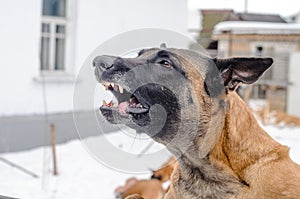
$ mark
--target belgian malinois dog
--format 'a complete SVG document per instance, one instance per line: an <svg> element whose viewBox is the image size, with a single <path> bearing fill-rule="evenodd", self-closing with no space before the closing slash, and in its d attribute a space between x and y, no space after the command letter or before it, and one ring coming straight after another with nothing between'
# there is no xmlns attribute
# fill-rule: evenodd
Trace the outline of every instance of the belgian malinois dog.
<svg viewBox="0 0 300 199"><path fill-rule="evenodd" d="M281 145L269 136L259 125L249 109L236 93L235 90L240 83L249 84L254 83L273 63L272 58L231 58L225 59L211 58L198 52L183 49L161 48L153 48L140 51L137 58L125 58L110 56L100 56L95 58L93 63L97 80L115 95L117 102L104 103L100 109L104 117L111 123L124 124L134 129L139 133L146 133L156 141L163 144L177 157L178 163L172 174L170 189L164 198L168 199L198 199L202 198L221 199L233 198L244 199L257 199L300 198L300 167L290 159L288 147Z"/></svg>

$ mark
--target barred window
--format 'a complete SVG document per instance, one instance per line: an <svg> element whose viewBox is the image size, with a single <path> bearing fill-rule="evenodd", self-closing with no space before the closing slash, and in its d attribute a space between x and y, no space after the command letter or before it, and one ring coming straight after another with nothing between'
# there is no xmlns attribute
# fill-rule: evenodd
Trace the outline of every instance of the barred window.
<svg viewBox="0 0 300 199"><path fill-rule="evenodd" d="M40 66L41 70L45 71L49 71L64 70L65 68L65 40L67 20L66 19L66 0L43 0L42 18L41 31L41 36L40 59Z"/></svg>

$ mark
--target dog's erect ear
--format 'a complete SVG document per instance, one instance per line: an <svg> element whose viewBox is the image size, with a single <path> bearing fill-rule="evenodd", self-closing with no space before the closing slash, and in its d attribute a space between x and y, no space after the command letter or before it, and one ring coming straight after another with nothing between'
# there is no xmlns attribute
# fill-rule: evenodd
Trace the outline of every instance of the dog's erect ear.
<svg viewBox="0 0 300 199"><path fill-rule="evenodd" d="M261 75L271 66L273 62L273 58L237 58L221 59L215 58L214 61L218 69L219 70L224 81L224 86L228 88L230 90L235 90L238 85L240 82L246 84L251 84L258 80Z"/></svg>

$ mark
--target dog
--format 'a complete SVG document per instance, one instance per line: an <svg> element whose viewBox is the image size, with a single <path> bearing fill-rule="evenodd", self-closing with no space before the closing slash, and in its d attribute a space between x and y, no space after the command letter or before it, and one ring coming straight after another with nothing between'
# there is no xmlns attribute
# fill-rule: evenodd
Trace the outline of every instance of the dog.
<svg viewBox="0 0 300 199"><path fill-rule="evenodd" d="M174 169L177 164L177 162L174 157L170 157L168 161L161 166L161 168L152 171L152 174L151 179L147 180L137 180L135 177L127 179L125 185L123 186L119 186L119 187L115 189L115 192L116 198L124 198L135 195L134 197L138 197L137 196L141 197L145 199L161 199L169 189L164 190L162 184L170 180L171 175Z"/></svg>
<svg viewBox="0 0 300 199"><path fill-rule="evenodd" d="M152 174L151 179L157 179L161 181L163 183L169 182L171 178L171 176L178 163L177 163L176 159L172 156L171 156L168 161L164 164L159 169L152 171ZM167 186L165 190L165 193L167 193L170 187L167 183Z"/></svg>
<svg viewBox="0 0 300 199"><path fill-rule="evenodd" d="M170 180L171 175L175 166L177 162L174 157L170 157L168 161L162 165L159 169L152 171L152 174L151 179L147 180L139 180L133 177L126 180L126 184L115 189L115 192L116 198L125 198L134 194L136 194L135 197L139 196L145 199L160 199L164 196L168 189L164 190L162 184Z"/></svg>
<svg viewBox="0 0 300 199"><path fill-rule="evenodd" d="M174 157L170 157L168 161L162 165L159 169L152 171L152 174L151 179L157 179L161 181L163 183L169 181L173 172L173 171L177 164L177 162Z"/></svg>
<svg viewBox="0 0 300 199"><path fill-rule="evenodd" d="M300 167L289 158L289 148L280 144L270 137L260 126L255 119L250 110L235 91L239 84L253 84L273 63L272 58L246 58L240 57L224 59L210 57L204 54L190 50L167 48L152 48L140 51L137 58L124 58L104 55L96 57L93 61L97 80L106 86L115 96L119 102L119 105L113 103L100 107L100 111L107 121L114 124L124 124L136 130L137 133L146 133L154 140L165 145L170 152L177 158L178 164L173 171L169 190L164 199L197 199L202 198L225 199L231 198L242 199L264 198L262 199L300 198Z"/></svg>
<svg viewBox="0 0 300 199"><path fill-rule="evenodd" d="M165 190L164 192L162 185L162 182L156 179L144 180L138 180L135 178L131 178L127 180L125 185L117 188L115 191L116 195L116 198L124 199L125 198L134 198L139 197L145 199L162 199L165 194Z"/></svg>

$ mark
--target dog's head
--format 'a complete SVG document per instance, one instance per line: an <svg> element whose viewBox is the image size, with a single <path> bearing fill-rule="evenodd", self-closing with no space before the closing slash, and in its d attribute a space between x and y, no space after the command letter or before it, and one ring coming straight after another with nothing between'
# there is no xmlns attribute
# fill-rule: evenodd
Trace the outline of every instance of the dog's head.
<svg viewBox="0 0 300 199"><path fill-rule="evenodd" d="M113 93L118 102L104 103L100 109L105 118L112 123L125 124L134 129L139 133L145 133L151 136L153 139L166 145L176 137L177 141L171 147L175 148L186 144L185 141L190 143L195 136L199 137L205 134L207 130L209 121L214 117L219 117L224 113L226 101L226 93L236 89L239 83L243 83L250 84L256 81L273 62L271 58L245 58L213 59L200 53L194 51L179 49L163 48L153 48L140 51L137 58L125 58L110 56L99 56L94 59L93 63L97 80Z"/></svg>

